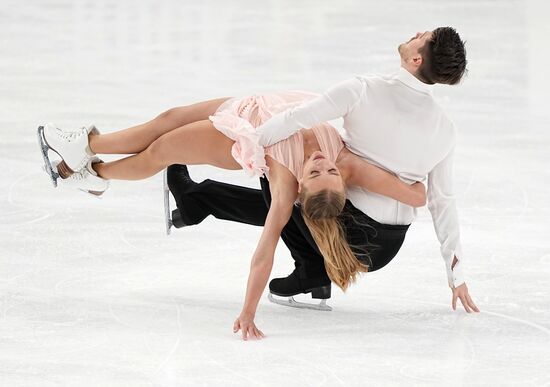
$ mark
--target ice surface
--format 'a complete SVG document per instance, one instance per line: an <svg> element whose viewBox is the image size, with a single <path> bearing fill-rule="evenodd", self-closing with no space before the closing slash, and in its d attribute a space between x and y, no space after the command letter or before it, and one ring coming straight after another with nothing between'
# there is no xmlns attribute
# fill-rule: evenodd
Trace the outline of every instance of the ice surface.
<svg viewBox="0 0 550 387"><path fill-rule="evenodd" d="M0 386L305 386L482 385L503 386L550 385L550 185L550 154L547 2L541 1L297 1L135 1L3 0L0 9L0 161L2 165L0 184ZM256 321L268 337L262 342L243 342L231 331L242 305L250 257L260 232L259 228L208 219L200 226L164 234L161 174L142 182L115 182L102 200L52 187L44 172L35 132L38 125L51 121L66 129L94 123L106 133L149 120L168 108L216 97L285 89L320 91L357 73L388 73L398 69L397 45L415 34L442 25L454 25L467 41L469 75L461 87L437 87L436 94L460 129L455 178L468 287L483 313L476 315L451 310L444 268L428 211L422 208L398 257L385 270L365 276L345 294L334 288L330 313L283 308L261 299ZM192 167L192 176L199 180L207 177L257 187L257 181L239 172L228 172L206 167ZM293 262L282 244L278 250L272 277L287 275Z"/></svg>

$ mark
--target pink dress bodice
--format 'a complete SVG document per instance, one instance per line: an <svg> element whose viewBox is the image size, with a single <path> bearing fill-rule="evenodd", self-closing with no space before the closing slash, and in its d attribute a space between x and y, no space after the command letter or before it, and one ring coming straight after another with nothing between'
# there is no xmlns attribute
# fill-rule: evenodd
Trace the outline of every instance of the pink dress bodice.
<svg viewBox="0 0 550 387"><path fill-rule="evenodd" d="M259 136L255 129L269 119L273 115L305 102L316 97L316 94L297 91L288 91L278 93L229 99L221 105L213 115L209 117L215 127L228 137L235 141L232 150L232 156L248 173L261 176L269 171L265 161L265 155L269 155L290 170L297 180L301 179L304 159L304 146L303 135L300 131L286 139L264 149L259 143ZM325 123L320 123L312 128L321 150L329 160L335 161L344 144L335 128Z"/></svg>
<svg viewBox="0 0 550 387"><path fill-rule="evenodd" d="M270 156L290 170L290 171L299 181L302 177L304 158L304 139L302 131L298 131L292 136L269 147L265 148L265 154ZM338 133L335 128L325 123L322 123L311 128L319 144L320 149L328 160L335 162L344 145Z"/></svg>

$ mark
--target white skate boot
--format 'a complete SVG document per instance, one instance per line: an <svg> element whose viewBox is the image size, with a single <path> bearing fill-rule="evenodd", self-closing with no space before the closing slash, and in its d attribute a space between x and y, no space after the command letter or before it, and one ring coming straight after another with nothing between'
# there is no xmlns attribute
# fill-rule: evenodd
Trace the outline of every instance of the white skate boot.
<svg viewBox="0 0 550 387"><path fill-rule="evenodd" d="M91 157L86 166L79 171L72 174L69 177L60 179L61 185L67 187L74 188L98 197L102 195L109 187L109 181L98 176L91 165L102 161L97 157ZM59 160L55 160L52 164L52 168L57 174L57 168L63 162Z"/></svg>
<svg viewBox="0 0 550 387"><path fill-rule="evenodd" d="M54 185L57 186L57 179L60 177L65 178L85 167L94 154L89 147L89 142L88 138L89 134L100 134L95 126L84 127L75 131L64 131L49 123L38 128L38 138L44 160L45 170L50 176ZM64 160L58 164L55 172L53 166L48 154L49 149L53 151Z"/></svg>

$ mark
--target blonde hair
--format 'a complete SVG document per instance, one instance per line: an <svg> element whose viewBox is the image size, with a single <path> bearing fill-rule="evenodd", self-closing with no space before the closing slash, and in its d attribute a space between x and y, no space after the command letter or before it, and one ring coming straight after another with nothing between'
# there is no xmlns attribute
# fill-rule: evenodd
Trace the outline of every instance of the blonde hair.
<svg viewBox="0 0 550 387"><path fill-rule="evenodd" d="M325 266L328 275L331 280L344 291L355 281L359 272L368 272L368 266L360 262L354 254L345 238L344 232L340 223L337 217L343 210L345 203L345 193L331 190L322 190L314 194L308 194L307 190L301 189L300 198L303 218L311 233L320 251L324 258Z"/></svg>

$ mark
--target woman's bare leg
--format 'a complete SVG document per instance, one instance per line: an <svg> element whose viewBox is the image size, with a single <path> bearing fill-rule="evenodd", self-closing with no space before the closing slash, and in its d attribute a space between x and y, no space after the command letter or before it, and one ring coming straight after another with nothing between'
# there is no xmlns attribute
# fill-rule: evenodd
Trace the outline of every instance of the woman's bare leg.
<svg viewBox="0 0 550 387"><path fill-rule="evenodd" d="M161 136L140 153L113 162L93 164L94 169L102 178L109 179L136 180L147 178L157 173L172 164L207 164L226 169L243 169L231 156L231 149L234 142L217 130L209 120L203 120L186 125L170 131Z"/></svg>
<svg viewBox="0 0 550 387"><path fill-rule="evenodd" d="M154 141L166 133L176 128L189 124L193 122L205 120L217 110L220 105L229 98L221 98L197 103L192 105L177 107L170 109L151 120L145 123L116 132L98 135L93 135L89 137L89 146L94 153L101 154L130 154L142 152Z"/></svg>

